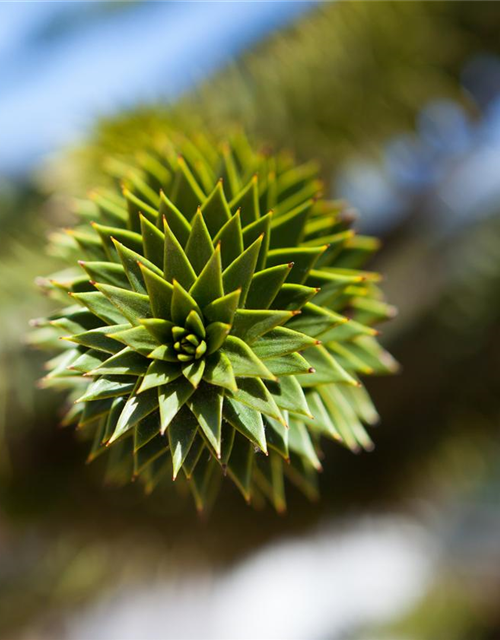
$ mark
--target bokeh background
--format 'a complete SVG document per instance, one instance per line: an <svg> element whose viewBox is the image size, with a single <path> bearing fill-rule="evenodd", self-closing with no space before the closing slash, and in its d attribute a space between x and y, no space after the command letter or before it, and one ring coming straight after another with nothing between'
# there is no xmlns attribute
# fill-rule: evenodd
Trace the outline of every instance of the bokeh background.
<svg viewBox="0 0 500 640"><path fill-rule="evenodd" d="M171 639L494 640L500 638L500 63L500 2L274 2L50 2L0 3L0 637L12 640L144 640ZM320 483L321 501L312 503L290 489L288 514L251 510L228 487L208 519L200 520L189 500L158 492L145 499L138 487L103 487L100 464L85 466L86 448L70 430L59 428L62 397L36 387L45 356L25 342L29 319L47 313L51 303L38 294L33 280L58 268L58 257L46 253L46 234L71 222L67 198L84 195L97 181L106 155L132 150L153 130L172 122L223 129L237 124L271 146L291 148L300 160L318 159L328 193L347 198L358 211L357 229L381 237L383 245L372 267L383 272L388 299L399 308L399 317L384 327L383 341L404 367L400 376L367 381L382 417L372 453L355 456L332 444Z"/></svg>

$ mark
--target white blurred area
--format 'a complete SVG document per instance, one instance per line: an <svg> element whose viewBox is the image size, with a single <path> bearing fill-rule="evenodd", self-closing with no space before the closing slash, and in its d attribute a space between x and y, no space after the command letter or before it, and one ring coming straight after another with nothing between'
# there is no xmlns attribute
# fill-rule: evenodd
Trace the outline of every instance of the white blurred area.
<svg viewBox="0 0 500 640"><path fill-rule="evenodd" d="M222 573L194 573L180 576L181 563L172 569L170 578L119 588L100 597L98 601L67 617L61 625L59 637L65 640L212 640L275 640L366 639L364 633L403 615L415 605L427 590L434 574L438 551L434 539L423 528L409 520L394 516L378 516L325 525L306 536L273 542Z"/></svg>

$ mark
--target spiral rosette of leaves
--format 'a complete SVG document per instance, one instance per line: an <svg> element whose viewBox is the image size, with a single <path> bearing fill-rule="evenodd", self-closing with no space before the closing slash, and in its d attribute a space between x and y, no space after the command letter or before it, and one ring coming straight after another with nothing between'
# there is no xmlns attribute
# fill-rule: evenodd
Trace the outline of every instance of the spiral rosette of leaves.
<svg viewBox="0 0 500 640"><path fill-rule="evenodd" d="M175 133L133 158L115 158L109 164L113 178L120 178L120 188L103 188L78 205L79 224L74 228L54 235L55 249L74 266L42 284L52 295L71 303L46 320L38 320L36 342L60 347L61 353L50 361L43 385L66 388L73 403L65 419L93 439L90 460L107 453L109 480L141 479L149 491L169 477L190 487L199 510L211 505L224 474L231 478L248 501L268 498L278 511L285 509L284 474L312 498L316 495L317 472L321 470L321 437L332 438L354 451L373 446L362 424L374 424L378 417L359 375L393 372L395 361L378 345L373 325L393 314L378 290L378 274L358 269L378 246L374 239L354 234L344 204L321 199L316 167L312 163L296 166L288 154L273 155L253 150L244 135L235 136L222 145L214 145L200 134L189 139Z"/></svg>

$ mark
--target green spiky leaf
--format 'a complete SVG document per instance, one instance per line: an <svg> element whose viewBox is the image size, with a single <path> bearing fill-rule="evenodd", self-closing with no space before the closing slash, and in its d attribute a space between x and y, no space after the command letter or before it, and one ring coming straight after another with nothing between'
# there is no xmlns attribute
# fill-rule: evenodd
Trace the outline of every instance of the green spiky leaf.
<svg viewBox="0 0 500 640"><path fill-rule="evenodd" d="M199 510L207 510L214 501L225 472L248 501L268 499L279 512L285 509L285 476L312 498L317 494L320 437L335 439L354 451L373 447L364 425L374 425L379 418L359 376L392 373L398 365L378 343L374 325L395 312L381 298L377 274L357 269L378 245L373 239L356 236L338 203L318 199L319 184L314 163L295 167L289 155L256 152L242 133L222 142L200 130L188 137L169 127L151 138L150 144L106 161L108 187L93 193L91 202L78 206L78 228L54 236L54 252L67 259L70 269L43 281L44 290L57 301L69 293L73 302L39 324L37 344L60 345L60 354L49 361L43 385L69 391L73 404L63 422L78 424L91 437L90 461L109 450L106 477L110 482L122 482L134 475L149 493L163 479L180 476L190 489ZM123 191L113 191L115 183L123 183Z"/></svg>

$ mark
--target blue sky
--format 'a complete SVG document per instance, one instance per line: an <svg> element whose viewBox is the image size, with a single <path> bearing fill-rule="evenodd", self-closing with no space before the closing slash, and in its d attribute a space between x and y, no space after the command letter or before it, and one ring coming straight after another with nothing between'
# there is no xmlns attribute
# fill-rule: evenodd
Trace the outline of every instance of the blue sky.
<svg viewBox="0 0 500 640"><path fill-rule="evenodd" d="M64 2L0 3L0 173L7 175L23 175L45 156L84 134L96 117L139 103L162 99L171 100L270 32L287 24L312 7L314 2L281 1L267 2L126 2Z"/></svg>

